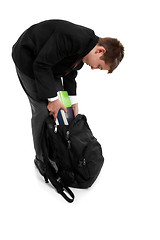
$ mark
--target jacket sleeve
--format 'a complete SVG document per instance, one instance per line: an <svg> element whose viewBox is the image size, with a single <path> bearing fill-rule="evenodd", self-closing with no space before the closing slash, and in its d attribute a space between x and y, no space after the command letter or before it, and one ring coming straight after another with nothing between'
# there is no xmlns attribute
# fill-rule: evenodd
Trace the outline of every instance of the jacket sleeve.
<svg viewBox="0 0 160 240"><path fill-rule="evenodd" d="M63 80L64 90L68 92L68 95L73 96L71 95L76 95L76 92L77 84L75 79L77 75L77 70L72 70L69 74L64 77Z"/></svg>
<svg viewBox="0 0 160 240"><path fill-rule="evenodd" d="M51 35L51 36L45 44L37 56L33 64L33 69L35 77L38 94L41 99L45 99L57 96L56 88L55 84L55 80L52 69L58 62L68 55L69 50L70 52L70 47L68 41L66 46L65 39L58 34L55 33Z"/></svg>

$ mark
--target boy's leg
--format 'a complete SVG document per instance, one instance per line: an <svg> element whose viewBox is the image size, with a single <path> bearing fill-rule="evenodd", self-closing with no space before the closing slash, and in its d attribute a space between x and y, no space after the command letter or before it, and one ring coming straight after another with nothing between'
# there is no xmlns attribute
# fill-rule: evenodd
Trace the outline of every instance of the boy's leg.
<svg viewBox="0 0 160 240"><path fill-rule="evenodd" d="M17 73L22 86L27 95L28 96L31 107L32 113L32 117L31 121L32 131L34 146L36 154L36 158L43 161L42 153L41 148L41 142L40 142L42 131L42 127L45 120L49 114L49 112L47 108L48 101L39 99L38 96L36 88L35 80L33 79L32 79L24 74L18 69L17 68ZM63 88L60 79L57 79L57 91L62 90L63 90Z"/></svg>
<svg viewBox="0 0 160 240"><path fill-rule="evenodd" d="M49 115L49 111L47 109L47 101L37 101L29 97L28 96L31 107L32 113L31 123L32 129L32 133L34 145L35 150L36 154L36 158L43 161L41 146L41 137L43 124L45 120L48 116Z"/></svg>

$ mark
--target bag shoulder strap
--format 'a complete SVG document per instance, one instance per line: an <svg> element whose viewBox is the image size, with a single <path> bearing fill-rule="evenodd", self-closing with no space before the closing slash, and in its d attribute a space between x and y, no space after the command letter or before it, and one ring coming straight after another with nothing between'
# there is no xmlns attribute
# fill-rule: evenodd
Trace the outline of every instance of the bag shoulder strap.
<svg viewBox="0 0 160 240"><path fill-rule="evenodd" d="M55 176L55 175L52 170L50 166L47 166L46 169L46 177L51 183L55 188L60 195L61 193L61 195L64 199L70 203L74 201L74 195L72 191L71 191L69 187L65 186L66 185L62 182L60 177Z"/></svg>
<svg viewBox="0 0 160 240"><path fill-rule="evenodd" d="M42 133L41 143L43 155L44 163L44 173L45 171L44 178L46 183L48 183L48 179L50 181L53 186L54 186L57 191L66 201L70 202L70 203L74 201L74 197L75 198L73 193L69 188L69 187L64 184L61 179L58 175L58 174L52 166L51 168L51 165L49 161L48 154L48 149L47 144L48 146L47 131L46 121L43 126Z"/></svg>

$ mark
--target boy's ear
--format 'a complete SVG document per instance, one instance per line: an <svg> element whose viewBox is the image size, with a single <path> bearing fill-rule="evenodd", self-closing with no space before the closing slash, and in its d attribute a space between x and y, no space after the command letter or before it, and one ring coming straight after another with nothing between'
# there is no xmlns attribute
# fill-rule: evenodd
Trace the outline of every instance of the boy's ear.
<svg viewBox="0 0 160 240"><path fill-rule="evenodd" d="M103 46L99 46L96 50L95 53L102 53L102 56L106 51L106 50Z"/></svg>

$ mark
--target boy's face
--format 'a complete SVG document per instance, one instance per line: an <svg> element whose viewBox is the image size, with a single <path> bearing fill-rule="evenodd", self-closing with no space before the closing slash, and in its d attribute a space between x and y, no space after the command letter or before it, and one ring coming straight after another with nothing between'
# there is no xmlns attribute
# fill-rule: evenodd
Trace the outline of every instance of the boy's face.
<svg viewBox="0 0 160 240"><path fill-rule="evenodd" d="M104 48L100 46L96 45L83 59L83 62L90 66L92 70L96 69L105 70L109 70L110 68L111 67L102 60L99 58L106 52L105 48Z"/></svg>

